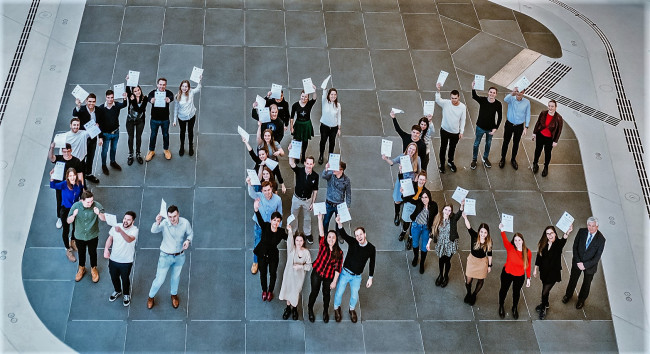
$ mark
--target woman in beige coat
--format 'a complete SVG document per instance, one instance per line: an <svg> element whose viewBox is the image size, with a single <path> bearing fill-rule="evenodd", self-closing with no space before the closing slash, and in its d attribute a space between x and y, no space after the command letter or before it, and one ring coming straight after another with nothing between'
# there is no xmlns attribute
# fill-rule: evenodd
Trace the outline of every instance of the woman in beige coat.
<svg viewBox="0 0 650 354"><path fill-rule="evenodd" d="M291 225L287 225L288 234L287 245L287 261L285 266L279 298L281 300L286 300L287 306L282 317L286 321L291 314L293 320L298 320L298 314L297 307L300 293L302 289L306 273L312 269L312 262L310 253L308 249L304 248L305 239L301 232L294 236Z"/></svg>

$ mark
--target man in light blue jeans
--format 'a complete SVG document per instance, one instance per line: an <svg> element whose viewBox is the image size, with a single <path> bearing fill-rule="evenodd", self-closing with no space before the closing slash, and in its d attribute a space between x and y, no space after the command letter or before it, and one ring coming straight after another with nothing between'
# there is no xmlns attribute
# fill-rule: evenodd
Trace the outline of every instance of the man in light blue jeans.
<svg viewBox="0 0 650 354"><path fill-rule="evenodd" d="M170 285L171 300L173 308L178 308L179 304L179 299L177 294L180 279L180 275L185 259L184 251L187 250L193 238L193 234L191 226L188 220L179 216L178 208L174 205L170 205L167 210L167 216L165 221L162 215L157 215L156 220L151 229L151 233L163 233L162 242L160 248L160 255L157 268L156 276L150 290L146 308L151 309L154 305L154 298L160 287L164 283L167 273L171 268Z"/></svg>

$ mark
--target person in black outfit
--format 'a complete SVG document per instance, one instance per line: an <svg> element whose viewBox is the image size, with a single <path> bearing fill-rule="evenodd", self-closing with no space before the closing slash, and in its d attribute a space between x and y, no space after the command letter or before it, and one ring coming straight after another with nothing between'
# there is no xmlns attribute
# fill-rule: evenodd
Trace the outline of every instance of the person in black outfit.
<svg viewBox="0 0 650 354"><path fill-rule="evenodd" d="M98 145L102 147L101 155L102 161L102 170L105 176L110 174L106 164L107 155L109 150L109 143L110 145L110 166L119 171L122 169L116 162L116 156L117 146L119 139L119 118L120 110L128 105L125 101L127 96L125 92L123 96L122 102L115 102L114 97L114 92L111 90L106 90L106 103L99 106L97 124L98 122L101 132L99 138Z"/></svg>
<svg viewBox="0 0 650 354"><path fill-rule="evenodd" d="M128 135L128 142L129 154L127 159L127 163L129 166L133 164L134 160L134 148L133 144L135 136L136 145L135 154L135 158L139 164L143 164L144 161L141 155L141 138L145 123L146 108L148 101L139 85L132 88L130 86L126 86L126 90L128 101L128 112L126 122L126 127ZM127 74L126 80L130 79Z"/></svg>
<svg viewBox="0 0 650 354"><path fill-rule="evenodd" d="M466 281L465 285L467 293L463 301L471 306L475 305L477 293L482 289L487 274L491 272L492 266L492 240L489 231L489 226L485 223L480 224L477 233L472 227L464 211L462 214L471 239L470 244L470 254L468 255L466 269ZM473 279L477 279L475 290L471 292ZM465 200L460 203L464 206Z"/></svg>
<svg viewBox="0 0 650 354"><path fill-rule="evenodd" d="M274 103L277 107L278 112L278 116L284 124L284 132L288 129L290 120L289 104L284 98L283 90L281 90L281 95L280 99L269 98L272 94L270 90L265 98L266 103L266 107L270 107ZM279 144L281 141L281 139L275 139ZM281 137L285 136L283 131Z"/></svg>
<svg viewBox="0 0 650 354"><path fill-rule="evenodd" d="M82 106L80 100L76 98L76 108L73 109L72 116L80 119L80 130L85 130L85 124L92 120L96 122L96 96L94 93L90 93L86 100L86 105ZM85 167L84 170L85 179L95 184L99 183L99 179L92 174L92 167L96 151L97 143L97 137L87 140L87 155L84 163Z"/></svg>
<svg viewBox="0 0 650 354"><path fill-rule="evenodd" d="M258 258L261 285L262 289L262 300L270 302L274 297L273 293L275 284L277 277L277 271L279 260L279 252L277 246L282 240L286 241L288 236L285 230L279 226L282 221L282 215L277 211L272 213L270 222L265 222L259 210L260 200L254 201L254 209L258 222L262 229L262 235L261 240L255 248L253 252ZM267 274L271 275L267 285Z"/></svg>
<svg viewBox="0 0 650 354"><path fill-rule="evenodd" d="M418 150L418 155L421 159L427 155L426 150L427 149L425 141L421 139L422 131L420 125L413 125L411 129L411 134L407 133L401 129L393 111L391 111L390 115L392 119L394 127L396 131L402 140L403 147L402 150L405 151L410 143L416 143ZM426 166L422 160L421 162L422 166ZM427 170L424 167L423 170Z"/></svg>
<svg viewBox="0 0 650 354"><path fill-rule="evenodd" d="M562 251L569 235L573 228L572 224L562 238L558 239L555 226L546 226L538 244L538 248L533 275L535 278L539 269L540 275L540 279L543 285L541 297L541 303L535 308L539 315L540 320L545 319L549 306L549 294L556 282L561 282L562 259Z"/></svg>
<svg viewBox="0 0 650 354"><path fill-rule="evenodd" d="M261 131L264 131L268 129L272 131L273 139L280 143L284 136L284 132L283 121L280 119L278 119L279 113L279 108L276 104L272 103L269 106L269 110L271 121L269 122L262 123L261 127ZM257 110L257 102L254 102L251 114L251 116L254 120L259 121L259 116Z"/></svg>
<svg viewBox="0 0 650 354"><path fill-rule="evenodd" d="M156 90L152 90L148 95L148 99L152 106L150 113L150 126L151 132L149 146L149 151L144 160L148 162L155 156L155 149L158 130L160 128L162 132L164 156L169 161L172 157L171 153L169 150L169 128L170 122L169 118L170 112L170 104L174 99L174 94L170 91L166 89L167 84L167 80L161 77L157 81L157 86ZM165 92L165 107L156 107L156 101L155 96L156 92Z"/></svg>
<svg viewBox="0 0 650 354"><path fill-rule="evenodd" d="M486 168L491 168L491 163L488 158L491 146L492 139L502 120L502 104L496 97L497 93L497 89L493 87L488 88L488 97L478 96L474 88L474 82L472 82L472 98L479 103L479 111L476 124L475 139L473 150L473 158L470 167L475 170L477 160L479 147L483 135L486 135L486 140L484 152L482 160ZM498 118L495 124L495 114Z"/></svg>
<svg viewBox="0 0 650 354"><path fill-rule="evenodd" d="M312 99L309 99L309 95L302 90L301 93L300 100L292 105L290 120L290 128L294 140L302 142L301 158L299 162L303 163L306 158L306 152L309 140L314 136L314 131L310 116L312 108L316 101L316 92L314 91ZM315 91L316 86L312 85Z"/></svg>
<svg viewBox="0 0 650 354"><path fill-rule="evenodd" d="M257 148L257 155L255 153L250 145L247 140L243 138L243 141L248 151L251 158L255 163L254 169L259 175L259 171L262 165L267 166L266 164L269 154L265 147ZM280 169L279 164L277 164L274 169L271 170L275 179L277 176L277 180L281 187L282 193L286 193L286 188Z"/></svg>
<svg viewBox="0 0 650 354"><path fill-rule="evenodd" d="M71 154L72 149L71 144L67 143L65 147L61 149L62 155L55 155L54 152L55 144L53 141L48 152L48 158L52 163L65 162L64 171L68 171L69 168L73 168L77 173L77 180L81 182L81 184L85 186L83 173L85 166L80 160ZM63 225L63 220L61 219L62 203L62 191L55 188L57 205L57 218L56 227L60 229ZM52 180L56 183L62 182L62 180ZM63 217L67 219L67 215Z"/></svg>
<svg viewBox="0 0 650 354"><path fill-rule="evenodd" d="M416 207L409 219L413 222L408 222L411 226L411 234L407 243L407 250L412 245L414 256L411 265L415 267L420 259L420 264L419 273L424 274L424 266L427 255L427 250L426 246L429 240L435 217L438 213L438 204L432 199L430 191L421 185L421 192L415 203ZM418 177L418 186L420 181L423 177ZM423 170L420 176L424 174ZM425 176L425 181L426 183L426 174Z"/></svg>

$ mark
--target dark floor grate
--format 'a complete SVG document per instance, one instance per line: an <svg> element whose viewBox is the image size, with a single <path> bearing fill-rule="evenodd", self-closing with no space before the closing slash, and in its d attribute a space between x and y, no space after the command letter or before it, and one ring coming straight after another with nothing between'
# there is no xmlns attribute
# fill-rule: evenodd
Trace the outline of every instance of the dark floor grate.
<svg viewBox="0 0 650 354"><path fill-rule="evenodd" d="M650 214L650 185L643 161L643 149L640 137L637 129L624 129L625 136L629 152L633 154L636 169L638 174L646 205L647 212Z"/></svg>
<svg viewBox="0 0 650 354"><path fill-rule="evenodd" d="M526 90L527 95L537 99L540 99L560 81L572 68L555 61L538 77L532 82Z"/></svg>
<svg viewBox="0 0 650 354"><path fill-rule="evenodd" d="M546 98L553 99L559 103L580 112L602 121L609 124L613 126L618 126L620 119L607 114L573 100L567 97L554 92L555 91L548 91L545 95Z"/></svg>

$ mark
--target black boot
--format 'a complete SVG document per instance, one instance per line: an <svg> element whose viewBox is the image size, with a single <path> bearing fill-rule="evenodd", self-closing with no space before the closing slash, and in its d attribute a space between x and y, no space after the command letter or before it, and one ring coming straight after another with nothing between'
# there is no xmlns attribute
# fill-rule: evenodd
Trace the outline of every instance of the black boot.
<svg viewBox="0 0 650 354"><path fill-rule="evenodd" d="M436 279L435 284L436 286L440 286L442 282L443 278L443 276L441 272L438 277Z"/></svg>
<svg viewBox="0 0 650 354"><path fill-rule="evenodd" d="M282 316L283 320L287 320L290 317L291 313L291 306L289 305L288 304L284 311Z"/></svg>
<svg viewBox="0 0 650 354"><path fill-rule="evenodd" d="M402 233L401 231L398 237L398 241L401 241L399 242L403 241L406 234L406 233L402 231Z"/></svg>
<svg viewBox="0 0 650 354"><path fill-rule="evenodd" d="M471 294L471 283L467 283L465 284L466 290L466 296L464 298L464 303L468 303L470 302Z"/></svg>
<svg viewBox="0 0 650 354"><path fill-rule="evenodd" d="M185 151L184 148L184 144L185 143L181 144L179 151L179 156L183 156Z"/></svg>
<svg viewBox="0 0 650 354"><path fill-rule="evenodd" d="M292 319L295 320L293 321L298 320L299 316L298 314L297 307L293 307L292 310Z"/></svg>
<svg viewBox="0 0 650 354"><path fill-rule="evenodd" d="M420 263L419 273L422 274L424 273L424 266L427 255L427 252L421 252Z"/></svg>
<svg viewBox="0 0 650 354"><path fill-rule="evenodd" d="M516 306L513 306L512 309L512 313L513 317L515 320L519 318L518 310Z"/></svg>
<svg viewBox="0 0 650 354"><path fill-rule="evenodd" d="M504 317L505 319L505 311L504 306L505 305L501 304L500 303L498 311L499 315L499 317L503 319Z"/></svg>
<svg viewBox="0 0 650 354"><path fill-rule="evenodd" d="M400 222L400 212L401 204L395 204L395 211L394 222L395 226L399 226Z"/></svg>
<svg viewBox="0 0 650 354"><path fill-rule="evenodd" d="M416 246L413 250L414 256L411 264L414 268L417 265L419 257L419 250Z"/></svg>
<svg viewBox="0 0 650 354"><path fill-rule="evenodd" d="M411 250L412 246L412 238L409 236L406 240L406 250Z"/></svg>
<svg viewBox="0 0 650 354"><path fill-rule="evenodd" d="M308 307L308 317L310 322L315 322L315 315L312 307Z"/></svg>
<svg viewBox="0 0 650 354"><path fill-rule="evenodd" d="M189 146L189 156L193 156L194 154L194 150L193 143L190 143Z"/></svg>

